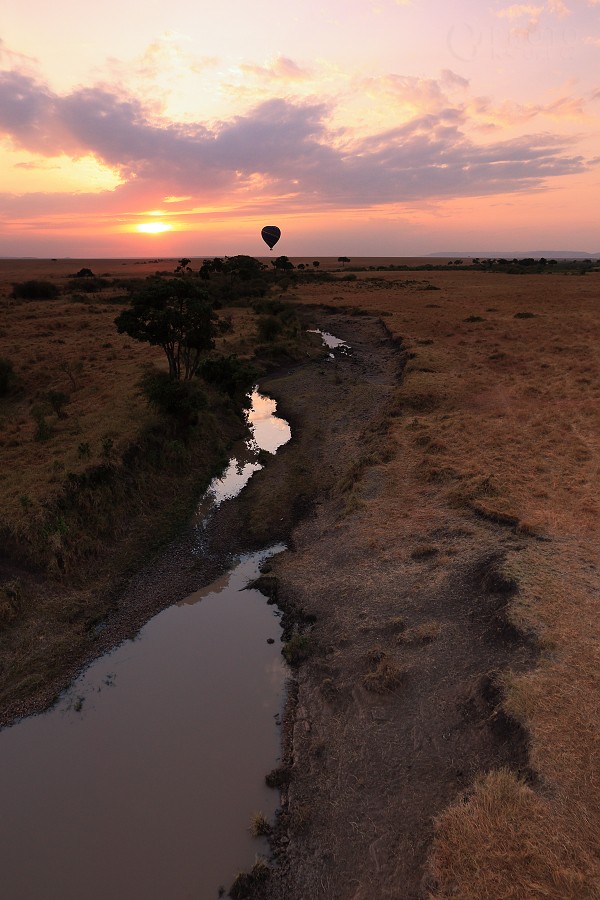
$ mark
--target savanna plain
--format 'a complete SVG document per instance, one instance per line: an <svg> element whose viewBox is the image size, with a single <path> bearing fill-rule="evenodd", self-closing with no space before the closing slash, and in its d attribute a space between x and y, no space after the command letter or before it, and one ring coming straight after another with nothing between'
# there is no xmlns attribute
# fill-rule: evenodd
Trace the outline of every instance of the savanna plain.
<svg viewBox="0 0 600 900"><path fill-rule="evenodd" d="M250 545L284 537L289 547L264 569L261 586L285 610L287 657L292 667L283 732L283 765L274 777L281 790L282 811L272 832L272 856L236 881L231 896L282 898L491 898L600 898L599 536L600 412L600 271L559 265L512 273L478 265L400 259L322 260L273 280L261 297L223 296L217 315L225 322L214 351L246 361L292 425L293 440L259 472L225 514L215 537ZM134 631L165 601L131 602L131 584L176 535L244 425L233 396L208 383L193 440L163 423L138 386L149 365L165 367L162 351L117 332L114 322L138 281L177 264L171 260L2 260L0 264L0 387L0 536L0 721L5 725L50 703L84 663ZM330 330L352 348L330 360L307 329ZM30 299L13 297L13 285L30 279L53 283L55 295ZM95 275L71 277L86 267Z"/></svg>

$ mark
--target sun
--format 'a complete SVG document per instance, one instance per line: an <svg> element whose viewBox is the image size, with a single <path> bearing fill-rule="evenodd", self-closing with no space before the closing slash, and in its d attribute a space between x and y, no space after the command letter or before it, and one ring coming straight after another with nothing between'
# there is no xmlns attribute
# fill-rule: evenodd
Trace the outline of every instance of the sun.
<svg viewBox="0 0 600 900"><path fill-rule="evenodd" d="M136 230L143 233L154 234L158 234L172 230L172 225L168 224L169 223L154 221L156 222L149 222L136 225Z"/></svg>

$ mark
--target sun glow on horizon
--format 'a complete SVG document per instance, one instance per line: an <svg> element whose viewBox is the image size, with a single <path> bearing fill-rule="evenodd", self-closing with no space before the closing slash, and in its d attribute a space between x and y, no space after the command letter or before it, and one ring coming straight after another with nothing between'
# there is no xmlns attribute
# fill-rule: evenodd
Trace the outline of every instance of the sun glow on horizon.
<svg viewBox="0 0 600 900"><path fill-rule="evenodd" d="M135 229L139 232L150 234L158 234L173 230L173 226L171 224L164 222L150 222L138 224Z"/></svg>

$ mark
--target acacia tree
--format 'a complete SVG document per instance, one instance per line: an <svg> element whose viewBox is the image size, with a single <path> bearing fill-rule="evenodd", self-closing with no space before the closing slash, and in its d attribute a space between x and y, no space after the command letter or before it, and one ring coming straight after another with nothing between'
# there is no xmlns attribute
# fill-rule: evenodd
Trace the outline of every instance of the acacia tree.
<svg viewBox="0 0 600 900"><path fill-rule="evenodd" d="M272 266L279 271L290 271L294 269L294 264L290 261L288 257L284 255L276 258L276 259L271 261Z"/></svg>
<svg viewBox="0 0 600 900"><path fill-rule="evenodd" d="M131 297L131 307L123 311L115 320L119 333L126 333L135 340L161 346L168 360L170 380L188 381L195 375L202 361L203 354L213 348L217 321L207 290L189 278L155 279Z"/></svg>

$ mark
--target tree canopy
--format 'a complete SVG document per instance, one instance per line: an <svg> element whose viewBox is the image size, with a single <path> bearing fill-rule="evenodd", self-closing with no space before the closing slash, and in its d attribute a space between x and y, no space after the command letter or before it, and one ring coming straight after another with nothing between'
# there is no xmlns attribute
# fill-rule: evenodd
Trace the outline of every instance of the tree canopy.
<svg viewBox="0 0 600 900"><path fill-rule="evenodd" d="M154 279L131 297L131 306L114 319L119 333L126 333L136 340L161 346L168 360L169 376L172 380L188 381L195 375L201 363L203 354L214 346L217 319L206 289L189 278Z"/></svg>

